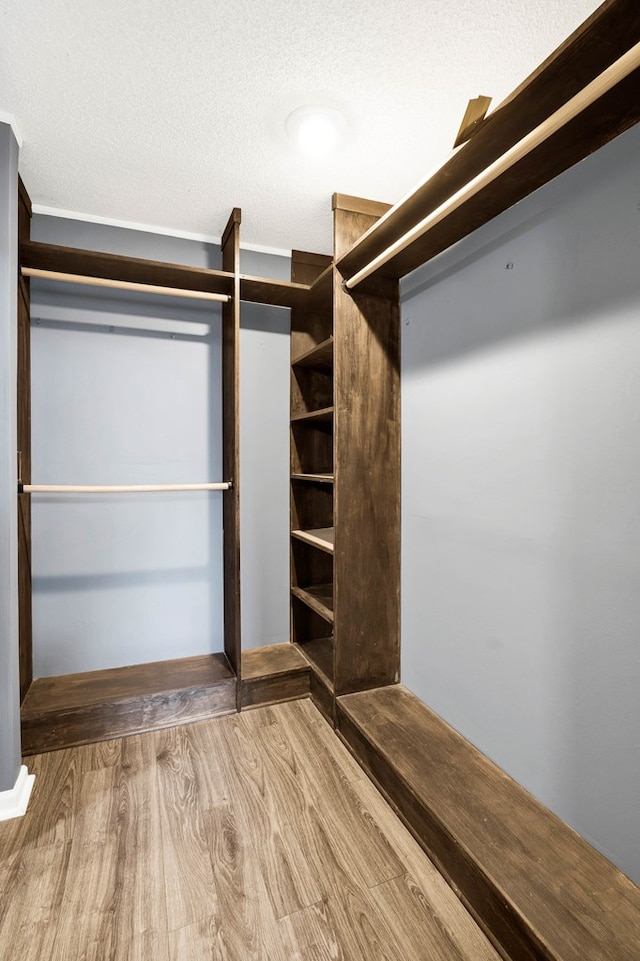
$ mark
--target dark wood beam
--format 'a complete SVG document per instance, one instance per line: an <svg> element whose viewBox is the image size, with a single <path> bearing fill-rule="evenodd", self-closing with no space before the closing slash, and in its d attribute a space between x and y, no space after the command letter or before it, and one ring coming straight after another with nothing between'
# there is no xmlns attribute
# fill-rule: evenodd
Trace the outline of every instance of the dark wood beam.
<svg viewBox="0 0 640 961"><path fill-rule="evenodd" d="M20 266L80 276L153 285L190 291L203 291L222 294L232 294L234 287L234 275L227 271L219 271L129 257L120 255L25 241L20 248ZM304 301L309 292L309 286L282 280L242 275L240 279L240 300L288 308L295 306Z"/></svg>
<svg viewBox="0 0 640 961"><path fill-rule="evenodd" d="M17 347L17 443L19 454L19 479L28 484L31 480L31 361L30 338L30 285L28 279L18 276ZM17 497L18 523L18 568L20 701L24 701L33 679L32 602L31 539L31 498L29 493L19 493ZM29 241L32 208L30 199L21 178L19 178L18 193L18 231L20 243Z"/></svg>
<svg viewBox="0 0 640 961"><path fill-rule="evenodd" d="M106 279L225 294L231 294L233 290L233 274L227 272L154 261L113 254L32 242L20 244L20 266L90 277L97 277Z"/></svg>
<svg viewBox="0 0 640 961"><path fill-rule="evenodd" d="M239 208L233 208L222 241L222 267L233 277L232 298L222 306L222 409L223 431L223 476L233 480L233 486L223 494L224 621L224 647L227 658L236 676L240 679L241 663L240 550L239 404L240 322L240 277L239 273L241 212ZM240 708L240 683L236 692L236 707Z"/></svg>
<svg viewBox="0 0 640 961"><path fill-rule="evenodd" d="M339 259L336 265L346 279L354 275L550 116L640 41L640 8L635 0L607 0L532 74L499 107L477 125L473 135L430 179L420 185ZM399 279L640 121L640 71L635 71L566 126L434 228L379 269L377 276Z"/></svg>

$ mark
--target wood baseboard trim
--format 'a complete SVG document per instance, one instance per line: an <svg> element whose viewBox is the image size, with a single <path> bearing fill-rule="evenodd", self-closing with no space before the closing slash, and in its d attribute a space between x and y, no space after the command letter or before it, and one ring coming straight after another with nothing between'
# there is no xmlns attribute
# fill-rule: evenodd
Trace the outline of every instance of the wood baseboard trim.
<svg viewBox="0 0 640 961"><path fill-rule="evenodd" d="M287 643L248 650L242 654L242 677L240 695L240 709L242 710L308 697L310 693L310 670L308 664L294 645Z"/></svg>
<svg viewBox="0 0 640 961"><path fill-rule="evenodd" d="M599 961L606 957L627 961L637 958L637 932L640 928L640 889L597 851L402 686L393 686L337 698L337 733L416 838L502 956L510 961Z"/></svg>
<svg viewBox="0 0 640 961"><path fill-rule="evenodd" d="M235 712L236 680L223 654L203 656L52 678L35 679L22 706L22 751L25 756L169 727L188 722Z"/></svg>

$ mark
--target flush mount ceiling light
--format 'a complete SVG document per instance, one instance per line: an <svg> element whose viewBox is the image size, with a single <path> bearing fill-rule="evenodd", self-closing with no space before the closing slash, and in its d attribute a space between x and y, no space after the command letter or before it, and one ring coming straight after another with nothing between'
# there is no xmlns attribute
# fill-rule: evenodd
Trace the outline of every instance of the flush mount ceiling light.
<svg viewBox="0 0 640 961"><path fill-rule="evenodd" d="M347 129L347 122L343 114L337 108L321 105L304 105L291 112L287 118L286 127L287 133L298 149L310 156L324 156L339 147L346 137Z"/></svg>

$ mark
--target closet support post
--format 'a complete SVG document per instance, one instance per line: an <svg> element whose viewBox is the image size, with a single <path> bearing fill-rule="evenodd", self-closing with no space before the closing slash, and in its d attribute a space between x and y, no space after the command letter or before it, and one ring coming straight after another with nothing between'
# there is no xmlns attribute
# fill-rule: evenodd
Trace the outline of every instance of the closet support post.
<svg viewBox="0 0 640 961"><path fill-rule="evenodd" d="M222 398L223 420L223 477L233 482L232 487L223 493L224 563L224 649L228 660L237 677L237 705L239 709L241 660L240 586L240 534L239 433L239 348L240 326L240 233L241 210L234 207L222 237L222 269L233 274L233 287L231 299L222 305Z"/></svg>
<svg viewBox="0 0 640 961"><path fill-rule="evenodd" d="M17 279L18 288L17 345L17 440L20 481L24 484L31 483L31 367L30 344L30 281L19 273ZM31 494L22 492L17 496L18 524L18 585L19 607L19 663L20 699L22 703L33 680L32 603L31 564ZM19 244L27 243L30 239L31 201L22 181L19 177L18 196L18 222Z"/></svg>
<svg viewBox="0 0 640 961"><path fill-rule="evenodd" d="M334 508L335 545L334 550L334 572L335 696L392 684L399 680L400 480L399 282L378 280L375 293L345 292L337 268L333 280L334 346L334 453L335 463ZM388 209L388 205L339 194L333 196L335 258L336 262Z"/></svg>

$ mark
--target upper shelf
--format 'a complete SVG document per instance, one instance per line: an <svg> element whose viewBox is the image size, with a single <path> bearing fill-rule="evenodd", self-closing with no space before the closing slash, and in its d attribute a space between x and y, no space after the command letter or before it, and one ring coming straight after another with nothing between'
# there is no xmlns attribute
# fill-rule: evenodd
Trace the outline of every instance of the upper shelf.
<svg viewBox="0 0 640 961"><path fill-rule="evenodd" d="M319 344L300 355L296 358L292 360L292 366L305 367L324 370L329 370L333 368L334 346L333 336L331 336Z"/></svg>
<svg viewBox="0 0 640 961"><path fill-rule="evenodd" d="M194 291L233 295L234 273L148 260L114 254L33 242L20 244L20 266L84 277L99 278ZM240 275L240 299L245 301L289 308L305 302L309 295L311 287L286 281Z"/></svg>
<svg viewBox="0 0 640 961"><path fill-rule="evenodd" d="M602 4L562 45L497 108L476 124L469 140L458 148L439 169L381 217L337 262L340 274L349 280L391 247L393 256L362 283L362 290L377 277L398 280L590 154L640 120L639 68L630 74L511 167L402 249L403 237L555 113L633 47L640 38L637 0L617 0Z"/></svg>

